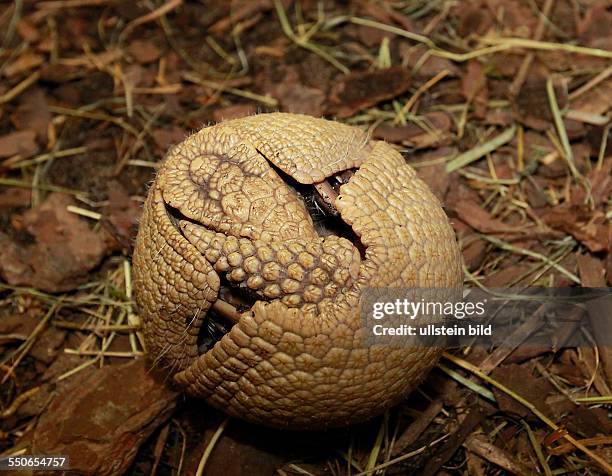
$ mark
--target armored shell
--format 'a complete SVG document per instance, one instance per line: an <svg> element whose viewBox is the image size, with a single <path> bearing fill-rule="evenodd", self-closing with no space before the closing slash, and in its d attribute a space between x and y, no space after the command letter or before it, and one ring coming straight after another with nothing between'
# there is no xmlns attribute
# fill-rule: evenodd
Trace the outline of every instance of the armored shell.
<svg viewBox="0 0 612 476"><path fill-rule="evenodd" d="M461 281L460 255L453 232L437 199L395 149L381 141L374 141L358 128L327 120L292 114L273 113L232 120L202 129L171 150L149 192L143 212L133 259L135 292L149 356L154 363L167 368L175 382L187 392L232 415L268 426L296 428L319 428L345 425L373 417L404 398L434 365L441 350L430 347L399 348L365 345L359 310L360 297L365 287L457 287ZM330 199L340 222L350 233L322 231L311 216L304 191L350 169L353 174ZM211 323L211 307L227 289L249 297L248 306L214 345L203 346L202 333Z"/></svg>

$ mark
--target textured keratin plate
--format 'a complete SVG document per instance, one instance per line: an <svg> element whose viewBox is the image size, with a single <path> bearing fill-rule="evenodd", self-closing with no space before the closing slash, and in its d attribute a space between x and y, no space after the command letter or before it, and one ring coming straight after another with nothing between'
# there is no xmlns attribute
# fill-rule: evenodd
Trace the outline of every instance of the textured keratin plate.
<svg viewBox="0 0 612 476"><path fill-rule="evenodd" d="M316 428L339 426L370 418L404 398L435 364L440 349L423 347L407 349L364 345L359 310L360 295L365 287L456 287L461 281L460 255L452 230L437 199L398 152L384 142L372 141L359 129L331 121L299 115L277 113L258 115L206 127L171 150L148 194L133 257L136 296L149 355L154 363L168 368L175 382L191 395L200 397L230 414L254 422L277 427ZM330 234L313 222L304 191L343 175L348 178L329 198L336 220L351 233ZM203 344L202 335L210 324L217 299L232 301L232 295L250 296L247 307L233 303L241 312L238 321L215 343Z"/></svg>

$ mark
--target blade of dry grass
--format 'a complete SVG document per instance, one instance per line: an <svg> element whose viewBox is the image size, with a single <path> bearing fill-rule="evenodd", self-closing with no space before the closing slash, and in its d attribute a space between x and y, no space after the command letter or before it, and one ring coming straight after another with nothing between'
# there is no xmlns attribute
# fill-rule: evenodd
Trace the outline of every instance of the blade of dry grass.
<svg viewBox="0 0 612 476"><path fill-rule="evenodd" d="M149 13L136 18L128 23L119 36L119 41L122 42L136 28L141 25L155 20L165 15L182 4L184 0L169 0L159 7Z"/></svg>
<svg viewBox="0 0 612 476"><path fill-rule="evenodd" d="M536 473L532 472L529 468L519 462L515 456L508 452L496 446L489 441L482 435L474 435L467 440L464 445L468 450L493 464L505 470L510 474L524 476L535 476Z"/></svg>
<svg viewBox="0 0 612 476"><path fill-rule="evenodd" d="M60 306L62 301L61 297L56 303L51 306L45 315L36 326L25 341L11 354L2 360L1 364L7 364L12 359L10 367L6 372L4 376L0 381L0 385L4 384L8 378L12 375L19 364L29 351L45 328L48 322L56 312Z"/></svg>
<svg viewBox="0 0 612 476"><path fill-rule="evenodd" d="M110 122L124 129L131 134L138 137L138 131L131 125L125 122L123 118L119 118L103 113L78 109L74 109L58 106L49 106L50 112L70 116L82 118Z"/></svg>
<svg viewBox="0 0 612 476"><path fill-rule="evenodd" d="M522 87L535 56L534 52L529 52L525 57L514 80L511 84L509 89L511 96L516 96ZM549 22L548 17L550 14L553 3L553 0L545 0L545 2L540 17L539 21L534 34L534 40L541 40L542 37L546 29L546 26Z"/></svg>
<svg viewBox="0 0 612 476"><path fill-rule="evenodd" d="M492 139L456 157L446 165L446 172L450 173L463 167L479 159L495 150L501 146L509 142L513 139L516 130L516 126L514 123L512 126Z"/></svg>
<svg viewBox="0 0 612 476"><path fill-rule="evenodd" d="M580 278L562 266L556 263L546 256L534 251L512 245L492 236L486 235L481 235L482 238L492 243L500 249L527 256L540 260L551 266L577 284L581 284Z"/></svg>
<svg viewBox="0 0 612 476"><path fill-rule="evenodd" d="M46 162L46 161L57 158L62 158L87 153L87 147L83 146L71 148L54 152L45 153L37 156L31 159L24 160L20 158L18 162L11 162L8 160L4 161L2 165L10 169L16 169Z"/></svg>
<svg viewBox="0 0 612 476"><path fill-rule="evenodd" d="M612 395L603 395L605 396L583 397L579 397L575 399L577 403L592 404L612 404Z"/></svg>
<svg viewBox="0 0 612 476"><path fill-rule="evenodd" d="M377 436L369 455L368 461L366 465L365 472L368 476L372 475L381 450L383 439L387 429L388 413L386 413L384 418L381 419L381 422Z"/></svg>
<svg viewBox="0 0 612 476"><path fill-rule="evenodd" d="M41 74L38 69L31 74L15 86L0 97L0 105L11 101L32 85L37 82Z"/></svg>
<svg viewBox="0 0 612 476"><path fill-rule="evenodd" d="M354 476L367 476L372 472L387 468L392 466L400 462L418 455L423 453L429 450L438 444L446 440L451 434L450 433L444 435L441 437L434 440L429 444L411 452L410 452L381 464L375 466L368 471L360 472Z"/></svg>
<svg viewBox="0 0 612 476"><path fill-rule="evenodd" d="M76 206L70 205L66 207L69 212L88 218L98 221L102 219L102 214L86 209Z"/></svg>
<svg viewBox="0 0 612 476"><path fill-rule="evenodd" d="M530 442L538 460L540 464L543 469L546 476L552 476L552 472L550 467L542 451L541 444L537 441L536 437L528 423L523 420L520 420L527 433Z"/></svg>
<svg viewBox="0 0 612 476"><path fill-rule="evenodd" d="M36 3L36 7L40 9L47 9L54 10L66 8L85 7L104 5L110 3L112 3L116 0L50 0L48 1L41 1Z"/></svg>
<svg viewBox="0 0 612 476"><path fill-rule="evenodd" d="M480 371L478 367L460 358L445 352L444 351L443 357L458 366L472 373L483 380L497 388L520 403L528 409L544 423L554 431L558 431L563 439L567 440L576 448L580 450L587 455L602 468L606 471L612 474L612 464L606 461L600 456L589 449L561 428L540 411L536 406L499 382Z"/></svg>
<svg viewBox="0 0 612 476"><path fill-rule="evenodd" d="M563 148L564 156L567 162L573 177L579 179L580 175L574 163L573 154L565 126L563 122L554 91L553 79L551 76L547 81L546 86L549 102L555 125Z"/></svg>
<svg viewBox="0 0 612 476"><path fill-rule="evenodd" d="M0 419L6 419L14 415L20 406L36 394L41 390L41 386L39 385L28 390L18 395L11 403L9 407L0 412Z"/></svg>
<svg viewBox="0 0 612 476"><path fill-rule="evenodd" d="M204 469L207 462L217 442L221 436L229 420L229 416L221 423L213 435L210 441L206 447L201 459L197 467L196 476L202 476L204 473Z"/></svg>
<svg viewBox="0 0 612 476"><path fill-rule="evenodd" d="M568 98L571 102L588 91L609 77L612 73L612 66L609 66L594 77L585 84L579 88L573 91L569 94Z"/></svg>
<svg viewBox="0 0 612 476"><path fill-rule="evenodd" d="M546 51L563 51L569 53L612 59L612 51L569 44L540 41L530 39L509 37L504 37L496 38L488 37L479 39L483 43L498 46L505 46L509 48L523 48Z"/></svg>
<svg viewBox="0 0 612 476"><path fill-rule="evenodd" d="M399 116L405 116L416 103L422 94L450 74L450 70L444 69L437 74L419 87L417 90L404 105L396 116L395 123L399 123Z"/></svg>
<svg viewBox="0 0 612 476"><path fill-rule="evenodd" d="M454 380L468 388L473 392L482 396L482 397L495 403L496 399L491 391L464 377L457 372L449 368L444 365L439 363L437 367L452 378Z"/></svg>
<svg viewBox="0 0 612 476"><path fill-rule="evenodd" d="M345 18L351 23L376 29L383 31L389 32L408 39L424 44L430 48L435 49L437 48L434 42L425 36L414 33L401 28L368 19L350 16L352 17Z"/></svg>
<svg viewBox="0 0 612 476"><path fill-rule="evenodd" d="M328 62L343 73L346 74L350 73L349 69L324 50L310 42L309 39L312 34L304 35L296 35L292 28L288 19L282 3L280 0L274 0L275 9L284 34L297 45L312 52Z"/></svg>
<svg viewBox="0 0 612 476"><path fill-rule="evenodd" d="M252 92L236 88L224 86L223 84L214 81L206 80L200 77L196 73L190 72L186 72L182 74L183 79L191 82L197 84L218 90L220 92L224 92L262 103L270 107L278 107L278 102L274 97L260 95Z"/></svg>
<svg viewBox="0 0 612 476"><path fill-rule="evenodd" d="M67 188L48 184L34 184L30 182L23 181L15 179L5 178L0 178L0 185L12 187L16 187L30 189L36 189L53 192L57 192L69 194L76 196L86 196L89 194L86 192Z"/></svg>
<svg viewBox="0 0 612 476"><path fill-rule="evenodd" d="M565 112L565 118L570 119L577 121L598 126L603 126L607 125L610 121L609 117L604 115L596 114L591 113L584 111L570 109Z"/></svg>
<svg viewBox="0 0 612 476"><path fill-rule="evenodd" d="M604 128L601 141L596 168L598 170L602 170L607 147L608 138L610 130L612 126L612 122Z"/></svg>
<svg viewBox="0 0 612 476"><path fill-rule="evenodd" d="M141 357L145 355L143 351L113 351L91 350L65 349L63 350L66 354L82 356L112 357L124 358L128 358Z"/></svg>
<svg viewBox="0 0 612 476"><path fill-rule="evenodd" d="M397 27L372 20L352 16L350 17L344 17L337 19L337 23L344 21L381 30L386 31L425 45L430 48L428 53L432 55L448 59L457 62L464 62L482 56L505 50L510 48L510 46L502 45L483 48L463 53L454 53L437 47L432 40L424 36Z"/></svg>

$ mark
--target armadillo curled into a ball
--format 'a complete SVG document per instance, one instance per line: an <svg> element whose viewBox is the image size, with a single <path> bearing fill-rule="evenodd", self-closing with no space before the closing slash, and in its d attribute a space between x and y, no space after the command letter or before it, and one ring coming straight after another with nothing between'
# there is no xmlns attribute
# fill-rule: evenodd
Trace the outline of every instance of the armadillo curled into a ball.
<svg viewBox="0 0 612 476"><path fill-rule="evenodd" d="M269 426L293 428L319 428L341 426L371 418L403 399L432 368L441 350L435 347L398 348L365 344L359 305L365 287L457 287L461 281L461 260L454 233L436 197L406 163L402 155L385 142L371 140L361 129L332 121L295 114L270 113L228 121L201 130L170 150L149 192L141 220L133 258L135 293L148 353L154 364L167 368L175 382L190 395L200 397L228 414Z"/></svg>

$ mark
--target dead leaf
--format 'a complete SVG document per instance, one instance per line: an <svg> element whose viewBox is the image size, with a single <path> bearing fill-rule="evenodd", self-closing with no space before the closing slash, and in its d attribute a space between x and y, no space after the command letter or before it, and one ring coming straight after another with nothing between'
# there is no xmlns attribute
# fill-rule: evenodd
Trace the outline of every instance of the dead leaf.
<svg viewBox="0 0 612 476"><path fill-rule="evenodd" d="M26 207L30 205L31 199L31 190L27 189L12 187L14 188L9 188L0 192L0 210L4 211L11 208L15 208Z"/></svg>
<svg viewBox="0 0 612 476"><path fill-rule="evenodd" d="M446 171L444 162L433 162L433 163L418 167L416 170L418 175L430 188L441 202L443 201L449 186L450 179L449 175Z"/></svg>
<svg viewBox="0 0 612 476"><path fill-rule="evenodd" d="M112 475L123 474L129 467L140 447L159 425L165 421L175 408L177 394L169 389L162 380L151 374L147 363L143 360L136 360L123 365L106 366L74 381L56 396L41 417L34 431L31 450L35 454L59 454L69 456L71 470L81 474Z"/></svg>
<svg viewBox="0 0 612 476"><path fill-rule="evenodd" d="M570 432L582 434L588 437L592 437L603 434L608 435L612 434L612 423L605 408L590 408L582 406L577 406L571 414L567 416L564 422Z"/></svg>
<svg viewBox="0 0 612 476"><path fill-rule="evenodd" d="M320 89L309 87L299 83L291 85L282 82L276 90L282 111L291 113L312 115L310 116L320 117L324 111L325 94Z"/></svg>
<svg viewBox="0 0 612 476"><path fill-rule="evenodd" d="M498 272L487 275L483 283L486 286L490 288L505 287L519 283L529 278L530 271L534 273L534 267L529 264L505 264Z"/></svg>
<svg viewBox="0 0 612 476"><path fill-rule="evenodd" d="M329 100L329 113L342 117L348 117L363 109L374 105L382 101L394 98L407 91L411 84L411 73L404 67L397 66L392 68L352 73L344 76L332 89Z"/></svg>
<svg viewBox="0 0 612 476"><path fill-rule="evenodd" d="M20 18L17 24L17 31L22 38L26 41L30 43L34 43L40 39L40 35L34 24L27 18Z"/></svg>
<svg viewBox="0 0 612 476"><path fill-rule="evenodd" d="M161 51L152 41L137 39L132 41L128 47L129 54L140 64L145 64L155 62L161 55Z"/></svg>
<svg viewBox="0 0 612 476"><path fill-rule="evenodd" d="M486 33L493 24L491 13L485 2L480 1L476 2L471 2L464 4L458 4L455 8L459 21L459 25L457 31L460 37L465 37L471 35L485 36Z"/></svg>
<svg viewBox="0 0 612 476"><path fill-rule="evenodd" d="M446 146L452 144L451 128L453 124L451 117L447 113L440 111L427 113L422 117L423 121L424 127L419 127L419 132L406 141L407 145L410 145L416 149L421 149L425 148Z"/></svg>
<svg viewBox="0 0 612 476"><path fill-rule="evenodd" d="M402 126L395 126L386 122L379 125L373 132L373 138L382 139L388 142L399 143L409 145L417 149L446 145L450 142L450 132L452 125L452 121L447 113L439 111L440 112L431 112L424 115L420 124L412 122Z"/></svg>
<svg viewBox="0 0 612 476"><path fill-rule="evenodd" d="M467 101L472 101L476 96L486 85L486 75L485 77L482 64L476 60L470 60L467 64L467 70L462 80L462 91Z"/></svg>
<svg viewBox="0 0 612 476"><path fill-rule="evenodd" d="M600 259L591 255L579 255L577 259L579 273L583 287L605 287L605 269Z"/></svg>
<svg viewBox="0 0 612 476"><path fill-rule="evenodd" d="M610 24L612 24L612 14L608 10L609 6L606 1L600 0L592 3L578 24L578 34L582 40L591 40L609 36L610 34Z"/></svg>
<svg viewBox="0 0 612 476"><path fill-rule="evenodd" d="M317 117L321 116L324 111L324 104L326 97L325 93L320 89L303 84L300 79L299 71L293 67L287 67L282 69L284 70L284 76L282 80L276 83L272 82L268 90L269 94L278 99L282 111L292 113L305 114Z"/></svg>
<svg viewBox="0 0 612 476"><path fill-rule="evenodd" d="M85 219L67 211L66 206L74 204L70 196L56 193L50 195L39 207L26 211L20 216L23 228L33 242L19 243L4 233L0 233L0 276L12 285L23 285L50 292L59 292L73 289L88 278L88 272L99 264L106 252L106 248L102 234L92 231Z"/></svg>
<svg viewBox="0 0 612 476"><path fill-rule="evenodd" d="M213 113L213 117L216 122L220 122L239 118L244 117L255 114L257 111L255 107L251 104L236 104L220 108L216 108Z"/></svg>
<svg viewBox="0 0 612 476"><path fill-rule="evenodd" d="M481 119L486 116L488 95L487 83L487 79L484 73L484 66L477 60L470 60L468 63L466 72L462 79L462 91L468 103L474 103L474 112L476 117Z"/></svg>
<svg viewBox="0 0 612 476"><path fill-rule="evenodd" d="M22 95L19 105L15 111L11 116L11 120L17 129L22 131L26 130L35 131L37 139L42 143L46 143L49 123L51 122L52 116L49 110L46 96L43 90L37 88L29 90L26 94Z"/></svg>
<svg viewBox="0 0 612 476"><path fill-rule="evenodd" d="M109 187L108 204L104 211L103 215L104 219L103 223L124 250L130 250L136 236L137 230L137 223L142 211L141 205L132 200L126 189L118 181L112 181Z"/></svg>
<svg viewBox="0 0 612 476"><path fill-rule="evenodd" d="M2 136L0 136L0 158L10 157L18 154L25 158L27 158L37 153L39 148L35 140L36 138L36 132L32 130L26 130L24 131L13 132Z"/></svg>
<svg viewBox="0 0 612 476"><path fill-rule="evenodd" d="M574 141L581 138L585 136L586 132L586 128L584 123L570 119L564 118L563 123L565 129L568 137L570 141ZM575 143L570 145L573 152L574 158L584 155L588 157L590 150L589 144L581 143Z"/></svg>
<svg viewBox="0 0 612 476"><path fill-rule="evenodd" d="M500 23L498 26L497 34L501 36L516 36L524 38L532 38L539 19L530 4L520 0L487 0L488 9L492 12L504 12L503 20L495 18Z"/></svg>
<svg viewBox="0 0 612 476"><path fill-rule="evenodd" d="M465 266L471 271L477 270L484 261L486 257L485 253L488 243L484 240L478 237L478 235L474 235L470 238L465 238L464 240L465 244L462 249L462 253Z"/></svg>
<svg viewBox="0 0 612 476"><path fill-rule="evenodd" d="M553 119L546 87L546 81L537 79L535 80L529 80L524 84L516 98L515 113L517 119L528 126L537 130L545 130L551 126ZM564 109L567 105L568 100L566 88L559 84L555 84L554 90L559 109Z"/></svg>
<svg viewBox="0 0 612 476"><path fill-rule="evenodd" d="M42 55L30 51L26 51L4 69L4 75L10 78L18 75L27 71L35 68L39 66L43 63L44 59Z"/></svg>
<svg viewBox="0 0 612 476"><path fill-rule="evenodd" d="M538 213L541 219L551 228L561 230L571 235L586 246L592 252L597 252L609 250L610 242L610 230L611 225L602 211L596 210L590 210L588 206L571 204L558 206L552 209L540 210Z"/></svg>
<svg viewBox="0 0 612 476"><path fill-rule="evenodd" d="M170 127L163 127L155 130L153 137L157 146L160 148L158 149L164 152L164 153L168 150L170 146L177 144L183 140L184 140L187 134L183 128L176 126L172 126Z"/></svg>
<svg viewBox="0 0 612 476"><path fill-rule="evenodd" d="M53 326L47 326L45 330L39 335L34 346L30 350L29 355L35 359L48 365L53 362L63 346L67 333L66 331Z"/></svg>
<svg viewBox="0 0 612 476"><path fill-rule="evenodd" d="M516 365L518 364L512 364L508 365L504 365L495 369L492 374L493 378L528 401L545 414L549 414L549 409L545 403L545 397L553 391L554 387L543 377L536 377L530 364ZM501 410L513 413L523 417L531 416L531 411L511 397L494 387L492 389Z"/></svg>
<svg viewBox="0 0 612 476"><path fill-rule="evenodd" d="M582 112L599 115L603 115L609 111L612 106L612 78L608 78L571 101L571 108Z"/></svg>
<svg viewBox="0 0 612 476"><path fill-rule="evenodd" d="M492 217L489 213L478 204L472 201L462 200L451 205L452 208L462 220L469 224L473 228L481 232L495 234L495 233L514 232L518 231L517 228L509 226L505 223Z"/></svg>
<svg viewBox="0 0 612 476"><path fill-rule="evenodd" d="M459 76L460 70L456 64L447 59L429 54L429 49L423 45L415 45L403 42L399 44L399 52L403 65L410 69L415 78L422 79L429 79L444 70L450 71L448 76Z"/></svg>
<svg viewBox="0 0 612 476"><path fill-rule="evenodd" d="M426 465L417 473L425 476L432 476L440 474L441 467L451 459L451 458L463 444L467 444L466 440L480 424L494 413L495 409L490 405L486 403L481 403L474 405L464 414L464 417L456 430L451 432L448 439L436 449L433 455L428 461Z"/></svg>

